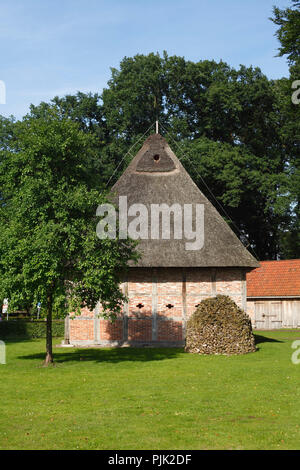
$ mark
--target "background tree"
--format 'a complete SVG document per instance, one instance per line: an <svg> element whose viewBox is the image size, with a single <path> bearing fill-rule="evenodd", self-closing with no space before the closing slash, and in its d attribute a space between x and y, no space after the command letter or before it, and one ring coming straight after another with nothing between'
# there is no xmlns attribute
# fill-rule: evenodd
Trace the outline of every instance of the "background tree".
<svg viewBox="0 0 300 470"><path fill-rule="evenodd" d="M7 148L1 151L0 184L2 188L0 214L0 292L9 298L11 307L29 300L35 303L40 300L46 308L47 315L46 364L53 362L52 345L52 311L55 300L62 297L69 302L69 311L73 311L84 304L91 308L100 300L108 317L113 318L119 311L124 298L119 286L122 274L129 259L135 259L134 245L128 240L99 239L96 234L96 207L106 200L98 180L99 159L95 158L95 135L82 131L79 124L63 116L55 105L47 108L41 117L31 114L14 125L14 137Z"/></svg>
<svg viewBox="0 0 300 470"><path fill-rule="evenodd" d="M285 151L288 156L287 160L286 171L289 176L289 193L291 196L291 213L290 222L288 230L283 230L281 234L281 256L291 258L300 258L300 252L300 157L300 104L291 101L291 96L293 91L292 84L300 79L300 4L299 0L291 0L291 7L282 10L276 7L273 8L274 17L270 19L279 27L276 32L276 36L280 43L278 56L282 56L286 55L290 66L289 69L290 74L289 78L284 78L278 81L276 89L280 106L281 117L280 134L281 139L284 145Z"/></svg>
<svg viewBox="0 0 300 470"><path fill-rule="evenodd" d="M300 106L296 106L291 102L292 82L299 79L300 69L299 58L299 1L292 0L292 8L281 10L275 7L273 22L279 26L277 36L281 42L280 55L287 54L291 65L289 78L270 80L257 68L241 66L237 69L231 67L223 61L204 60L197 62L187 61L183 57L153 54L125 57L118 68L113 68L110 80L101 95L79 93L61 98L55 97L52 102L30 107L32 120L42 118L54 105L61 119L68 119L75 122L83 133L94 137L93 157L97 164L99 184L110 187L116 181L138 149L137 145L131 150L132 145L139 143L142 137L158 118L160 122L160 132L168 139L171 146L181 145L183 151L174 148L200 188L228 221L234 220L232 227L242 239L248 238L251 246L261 259L273 259L299 256L299 179L299 114Z"/></svg>
<svg viewBox="0 0 300 470"><path fill-rule="evenodd" d="M95 136L94 154L99 166L99 183L111 186L125 169L133 155L138 150L137 146L124 158L131 146L140 140L142 136L158 118L160 122L160 131L169 141L201 189L227 220L227 215L236 222L232 226L238 236L248 237L252 247L261 259L273 259L290 256L296 246L288 234L295 229L298 218L291 208L296 206L295 175L295 133L298 125L295 121L295 110L291 110L290 89L284 84L284 80L270 80L257 68L241 66L237 70L225 63L205 60L197 62L187 61L183 57L154 54L123 58L118 69L112 69L112 76L101 96L80 93L62 98L55 97L50 104L43 103L31 109L32 117L38 118L55 104L61 116L75 121L83 132ZM183 145L185 156L175 148L177 144ZM193 160L193 171L186 155ZM218 204L225 206L223 211ZM214 198L207 186L212 190Z"/></svg>
<svg viewBox="0 0 300 470"><path fill-rule="evenodd" d="M224 62L202 61L195 63L176 56L169 57L165 52L163 57L153 54L146 56L138 55L132 58L124 58L118 70L112 70L112 77L102 95L103 105L103 114L108 130L112 132L116 142L122 139L131 144L135 135L139 135L158 117L161 123L160 132L165 135L201 189L220 212L220 203L225 209L221 215L228 214L238 225L243 235L249 238L252 246L260 259L276 259L280 251L281 233L289 227L291 196L288 191L287 182L288 175L286 169L290 158L281 135L282 116L278 98L276 81L270 80L257 68L241 66L237 71ZM179 153L175 143L183 144L185 154L192 158L196 171L191 169L187 158ZM215 193L213 199L207 185ZM233 229L240 235L233 224ZM233 154L237 157L230 160ZM118 171L123 171L122 165Z"/></svg>
<svg viewBox="0 0 300 470"><path fill-rule="evenodd" d="M291 65L300 60L300 0L291 0L291 7L285 9L281 9L275 6L273 8L273 18L269 18L279 27L275 34L281 45L279 48L279 56L287 55L287 59Z"/></svg>

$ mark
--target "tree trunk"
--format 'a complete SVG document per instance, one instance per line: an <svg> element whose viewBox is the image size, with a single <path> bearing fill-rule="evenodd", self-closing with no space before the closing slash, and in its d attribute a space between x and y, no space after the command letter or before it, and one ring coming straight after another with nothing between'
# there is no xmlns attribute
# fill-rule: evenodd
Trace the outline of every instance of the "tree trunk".
<svg viewBox="0 0 300 470"><path fill-rule="evenodd" d="M46 356L44 364L46 366L53 363L52 339L52 306L53 300L52 295L52 291L48 293L47 300L47 313L46 334Z"/></svg>

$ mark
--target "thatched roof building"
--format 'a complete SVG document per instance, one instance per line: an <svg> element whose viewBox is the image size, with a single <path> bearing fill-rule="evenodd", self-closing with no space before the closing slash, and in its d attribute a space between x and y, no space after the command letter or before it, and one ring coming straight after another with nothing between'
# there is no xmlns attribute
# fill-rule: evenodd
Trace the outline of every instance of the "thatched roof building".
<svg viewBox="0 0 300 470"><path fill-rule="evenodd" d="M246 309L246 272L258 266L258 262L246 249L217 211L197 187L179 161L164 138L158 134L153 134L144 143L140 150L112 189L112 198L116 204L126 201L126 211L122 205L119 212L122 216L122 230L130 231L130 224L134 223L135 235L141 235L138 246L141 257L137 265L132 265L122 287L129 301L124 305L123 315L114 324L99 317L101 306L90 312L85 309L80 317L68 322L69 341L75 345L87 344L114 345L132 344L137 345L184 345L186 321L202 300L220 294L229 295L241 308ZM147 215L146 226L141 227L137 222L138 207L142 213ZM164 217L170 223L165 232L161 232ZM162 215L158 210L163 208L167 211Z"/></svg>
<svg viewBox="0 0 300 470"><path fill-rule="evenodd" d="M140 240L138 249L143 254L137 266L144 267L249 267L253 268L260 265L257 261L246 249L211 203L202 193L193 181L165 140L160 134L151 134L118 181L112 189L113 193L118 196L127 196L128 206L135 203L144 204L151 213L150 204L180 204L183 208L183 204L204 205L204 244L200 250L186 250L184 240L175 240L171 234L170 240L157 239ZM195 211L193 211L193 224L195 224ZM149 234L150 232L150 216L149 218Z"/></svg>

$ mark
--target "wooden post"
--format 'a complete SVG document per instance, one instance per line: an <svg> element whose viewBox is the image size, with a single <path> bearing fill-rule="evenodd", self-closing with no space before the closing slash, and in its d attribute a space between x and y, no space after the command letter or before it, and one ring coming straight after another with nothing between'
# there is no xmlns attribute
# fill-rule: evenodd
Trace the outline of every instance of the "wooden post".
<svg viewBox="0 0 300 470"><path fill-rule="evenodd" d="M157 294L157 273L155 268L152 268L152 341L156 341L157 339L157 301L158 303Z"/></svg>
<svg viewBox="0 0 300 470"><path fill-rule="evenodd" d="M186 282L186 272L185 268L183 268L182 277L182 312L183 318L182 322L183 328L183 338L185 341L186 337L186 331L187 311L187 301Z"/></svg>

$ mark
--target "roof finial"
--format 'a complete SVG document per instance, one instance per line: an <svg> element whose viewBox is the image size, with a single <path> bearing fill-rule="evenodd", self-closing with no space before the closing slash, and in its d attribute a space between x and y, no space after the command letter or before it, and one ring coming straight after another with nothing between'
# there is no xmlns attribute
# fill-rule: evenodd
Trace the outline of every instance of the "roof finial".
<svg viewBox="0 0 300 470"><path fill-rule="evenodd" d="M156 120L156 134L158 134L158 120Z"/></svg>

